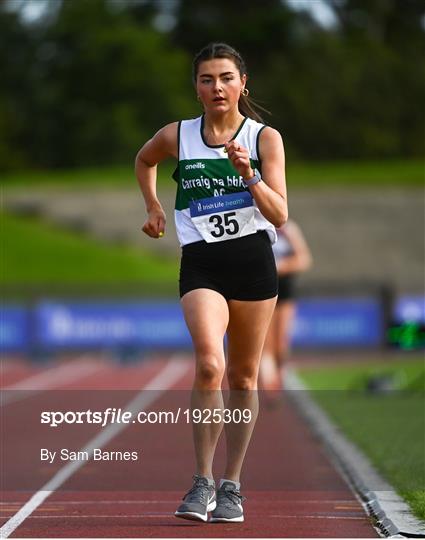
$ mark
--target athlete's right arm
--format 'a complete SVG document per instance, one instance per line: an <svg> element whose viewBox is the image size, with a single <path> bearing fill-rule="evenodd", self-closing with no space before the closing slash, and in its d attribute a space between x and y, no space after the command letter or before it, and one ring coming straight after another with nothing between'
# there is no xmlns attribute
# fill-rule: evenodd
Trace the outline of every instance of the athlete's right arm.
<svg viewBox="0 0 425 540"><path fill-rule="evenodd" d="M148 216L142 228L145 233L154 238L158 238L163 235L165 227L166 219L165 213L157 196L156 188L157 170L157 164L169 157L178 157L178 137L177 132L179 123L175 122L167 125L157 132L139 151L136 157L135 166L135 171L138 182L144 198Z"/></svg>

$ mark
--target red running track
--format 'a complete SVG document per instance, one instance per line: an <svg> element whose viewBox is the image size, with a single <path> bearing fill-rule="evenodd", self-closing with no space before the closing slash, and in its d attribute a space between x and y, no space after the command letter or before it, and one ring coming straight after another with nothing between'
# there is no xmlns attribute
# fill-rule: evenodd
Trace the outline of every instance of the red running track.
<svg viewBox="0 0 425 540"><path fill-rule="evenodd" d="M176 519L173 514L185 491L190 487L194 461L190 426L180 423L172 425L130 426L116 434L103 446L103 450L140 450L140 458L137 462L101 463L86 462L39 504L34 505L10 537L61 538L212 537L218 538L233 537L293 538L330 537L354 538L379 537L355 496L336 470L289 398L285 396L277 406L269 407L262 403L253 438L246 457L241 489L248 500L244 503L245 522L241 524L204 524ZM114 405L123 406L138 395L138 391L164 371L170 364L182 367L181 373L166 392L158 392L149 410L174 410L180 405L187 405L194 364L189 357L158 358L124 366L101 359L93 360L85 356L61 364L62 371L55 375L56 365L42 369L29 363L8 361L4 370L3 387L28 388L34 383L38 391L32 393L18 392L19 399L2 405L3 426L10 442L5 445L5 463L1 526L10 524L35 493L65 467L66 463L45 464L39 461L40 435L46 448L54 448L58 441L58 429L36 427L31 411L46 410L59 399L66 410L86 410L84 401L89 394L99 408L106 408L114 396ZM81 449L102 430L98 425L68 426L59 438L61 445L74 449ZM218 480L223 469L225 452L222 439L217 452L214 474ZM72 361L80 375L69 382L67 367ZM42 391L44 373L47 391ZM146 390L145 394L153 396L153 390ZM77 398L82 407L75 406ZM161 391L161 383L154 386Z"/></svg>

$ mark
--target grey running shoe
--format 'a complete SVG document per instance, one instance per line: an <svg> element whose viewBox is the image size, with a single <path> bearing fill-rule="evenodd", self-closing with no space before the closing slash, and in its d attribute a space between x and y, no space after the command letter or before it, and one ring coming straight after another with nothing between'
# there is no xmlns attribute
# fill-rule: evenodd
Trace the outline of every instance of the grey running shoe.
<svg viewBox="0 0 425 540"><path fill-rule="evenodd" d="M192 487L183 498L184 502L180 505L175 513L175 516L186 519L206 522L208 518L207 513L215 509L216 503L215 485L209 485L207 478L196 475L193 478L194 482Z"/></svg>
<svg viewBox="0 0 425 540"><path fill-rule="evenodd" d="M212 513L211 522L243 522L244 518L242 504L241 504L246 498L241 495L232 482L224 482L221 487L217 491L217 504L215 509Z"/></svg>

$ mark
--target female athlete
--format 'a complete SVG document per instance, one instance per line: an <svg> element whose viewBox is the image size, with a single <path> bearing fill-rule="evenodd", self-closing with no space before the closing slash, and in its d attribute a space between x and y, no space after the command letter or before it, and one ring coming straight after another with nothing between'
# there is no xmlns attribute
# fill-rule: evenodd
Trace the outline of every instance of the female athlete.
<svg viewBox="0 0 425 540"><path fill-rule="evenodd" d="M211 510L213 522L240 522L244 520L240 487L240 472L258 412L257 379L263 345L276 302L277 290L277 275L272 246L276 239L276 227L281 227L287 219L284 150L280 134L270 127L265 127L248 96L246 67L239 53L225 43L211 43L199 52L193 61L193 77L198 99L204 111L201 117L168 124L161 129L137 152L136 173L146 205L147 217L142 230L152 238L159 238L165 233L166 217L156 192L156 168L158 163L171 156L177 159L177 168L173 176L177 184L175 211L176 230L182 249L180 273L180 293L183 312L193 343L196 365L191 401L191 408L223 410L222 382L226 369L223 339L227 333L227 378L230 392L226 410L251 410L250 422L193 423L193 430L196 464L193 486L185 496L175 515L182 518L206 521ZM227 453L225 470L216 492L212 471L214 453L224 423Z"/></svg>

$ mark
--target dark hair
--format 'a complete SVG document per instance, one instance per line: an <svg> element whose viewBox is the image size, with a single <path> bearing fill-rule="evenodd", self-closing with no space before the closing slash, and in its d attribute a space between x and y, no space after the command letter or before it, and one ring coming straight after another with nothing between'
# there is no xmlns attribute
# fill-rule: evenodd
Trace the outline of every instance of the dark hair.
<svg viewBox="0 0 425 540"><path fill-rule="evenodd" d="M219 43L213 42L204 47L194 58L193 63L193 78L195 85L198 73L199 66L202 62L218 58L226 58L232 60L236 66L239 72L241 77L247 74L246 64L240 54L232 47L224 43ZM238 105L241 113L259 122L264 123L263 119L258 111L269 113L268 111L256 103L249 97L241 94Z"/></svg>

